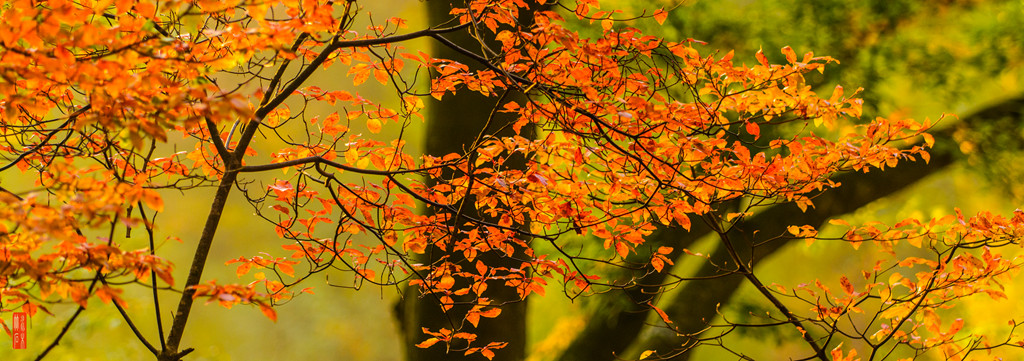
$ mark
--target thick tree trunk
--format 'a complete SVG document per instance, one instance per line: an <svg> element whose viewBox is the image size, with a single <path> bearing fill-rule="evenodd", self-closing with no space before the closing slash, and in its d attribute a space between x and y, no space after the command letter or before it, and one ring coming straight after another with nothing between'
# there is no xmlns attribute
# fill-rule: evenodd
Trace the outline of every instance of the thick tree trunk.
<svg viewBox="0 0 1024 361"><path fill-rule="evenodd" d="M936 142L930 163L908 162L883 172L851 173L836 177L842 186L824 193L814 199L815 208L805 213L791 205L776 206L745 221L741 229L748 231L758 230L762 236L785 233L785 226L806 224L817 225L829 219L849 213L869 203L902 190L926 176L937 173L953 163L959 151L951 130L934 132ZM643 350L658 350L663 356L692 344L692 339L681 337L666 329L647 328L644 332L639 332L650 318L649 309L638 304L650 300L651 287L638 286L621 291L596 295L596 302L603 305L619 305L632 302L632 306L598 307L599 314L592 315L586 327L560 356L559 360L615 360L619 358L636 359ZM744 278L739 275L726 275L716 266L705 264L692 277L718 277L710 280L688 282L673 301L662 307L683 334L699 335L707 324L715 319L717 305L727 303L742 284ZM1021 115L1024 110L1024 96L1018 96L982 109L962 119L967 127L986 120ZM679 262L680 250L711 231L695 223L691 233L680 230L660 230L648 240L659 246L676 246L675 261ZM754 259L754 263L763 260L784 246L786 242L774 242L758 247ZM719 266L730 259L725 249L717 249L710 254L711 259ZM646 276L639 284L646 285L659 284L664 278L664 272ZM749 235L738 228L730 239L749 242ZM687 360L692 353L681 353L672 360Z"/></svg>
<svg viewBox="0 0 1024 361"><path fill-rule="evenodd" d="M754 241L763 242L763 238L785 234L787 225L819 225L834 217L852 212L880 198L890 195L915 183L922 178L944 168L953 162L952 154L934 154L930 164L920 162L906 163L883 172L861 173L848 173L836 178L843 186L824 192L814 199L815 209L804 212L794 205L780 205L747 220L728 234L737 249L750 250ZM705 263L693 277L722 276L714 279L688 282L672 302L662 308L675 323L680 333L694 337L709 336L701 333L715 318L718 305L727 303L743 283L744 277L738 274L727 274L719 267L730 268L735 264L724 247L719 247L710 254L710 262ZM645 333L625 356L636 358L643 350L657 350L663 355L685 347L694 341L689 337L680 337L667 330ZM789 243L781 241L762 243L754 249L751 264L755 265ZM673 360L687 360L690 353L682 353ZM742 255L750 261L751 254ZM756 230L756 238L751 235Z"/></svg>
<svg viewBox="0 0 1024 361"><path fill-rule="evenodd" d="M515 135L509 125L517 119L506 113L491 114L497 105L498 97L485 97L478 93L462 90L453 95L447 93L442 101L429 104L425 153L436 156L452 153L463 154L472 146L472 142L481 134L500 136ZM446 352L444 347L436 346L426 349L416 348L415 344L427 338L420 328L425 327L435 330L443 327L451 329L453 322L458 323L467 308L455 307L445 313L433 297L421 297L418 288L406 288L403 299L396 307L396 314L403 332L407 361L452 360L467 358L480 359L479 355L463 356L461 352ZM520 300L517 291L499 280L488 284L486 295L495 304L503 303L501 316L496 319L483 318L472 332L478 336L473 346L483 346L493 341L508 342L507 346L495 352L495 360L524 360L526 353L526 321L527 305L525 300ZM483 68L478 62L436 41L432 55L437 58L454 60L469 66L472 71ZM449 22L452 3L444 0L427 1L429 24L437 25ZM467 50L479 53L483 45L467 31L445 35L446 39ZM508 257L485 253L480 258L491 267L520 268L522 257ZM447 254L436 248L429 249L423 262L434 262L443 256L460 257L454 254ZM471 197L467 197L464 215L487 219L473 210ZM525 168L525 160L519 159L503 163L503 169ZM512 92L505 97L505 101L522 101L524 94ZM524 24L532 23L532 12L523 12L521 17ZM532 127L523 127L521 137L533 138ZM482 29L477 34L490 34L488 30ZM461 6L465 2L456 0L456 5ZM490 49L501 49L491 43ZM486 121L493 116L490 124Z"/></svg>
<svg viewBox="0 0 1024 361"><path fill-rule="evenodd" d="M661 284L666 280L667 272L656 272L648 266L634 273L639 277L635 285L618 291L594 295L590 301L595 304L594 309L600 311L589 316L584 328L561 354L559 360L568 361L615 360L614 355L621 355L640 333L648 320L650 307L646 303L653 302L661 290L657 285ZM663 246L674 247L673 253L666 255L672 259L677 259L684 248L690 247L693 243L709 233L710 229L701 223L694 223L690 232L675 228L660 228L647 238L644 249L656 249ZM629 259L640 263L649 259L649 254Z"/></svg>

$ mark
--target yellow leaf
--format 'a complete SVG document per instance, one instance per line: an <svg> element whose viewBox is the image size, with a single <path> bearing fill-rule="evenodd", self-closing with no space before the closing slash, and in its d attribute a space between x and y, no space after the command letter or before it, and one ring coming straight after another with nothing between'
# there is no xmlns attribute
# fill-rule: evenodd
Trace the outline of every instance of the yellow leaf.
<svg viewBox="0 0 1024 361"><path fill-rule="evenodd" d="M901 274L897 272L893 272L895 273L891 274L888 280L889 285L894 286L900 284L903 278Z"/></svg>
<svg viewBox="0 0 1024 361"><path fill-rule="evenodd" d="M929 148L933 147L935 141L933 136L931 134L925 133L920 133L923 138L926 144Z"/></svg>
<svg viewBox="0 0 1024 361"><path fill-rule="evenodd" d="M370 132L375 134L379 133L382 129L382 124L380 120L375 118L373 119L368 119L367 122L367 127Z"/></svg>
<svg viewBox="0 0 1024 361"><path fill-rule="evenodd" d="M907 243L917 248L921 248L922 244L922 237L909 237L905 239L909 242Z"/></svg>
<svg viewBox="0 0 1024 361"><path fill-rule="evenodd" d="M850 226L850 225L847 221L840 219L832 219L827 222L830 224L840 226Z"/></svg>
<svg viewBox="0 0 1024 361"><path fill-rule="evenodd" d="M891 289L888 287L882 287L879 291L879 298L882 302L886 303L890 301L891 299Z"/></svg>
<svg viewBox="0 0 1024 361"><path fill-rule="evenodd" d="M428 348L433 345L437 343L439 339L435 337L433 337L415 345L416 347L421 348Z"/></svg>
<svg viewBox="0 0 1024 361"><path fill-rule="evenodd" d="M645 350L647 351L642 352L640 356L641 361L642 360L647 358L655 353L655 351L651 350Z"/></svg>

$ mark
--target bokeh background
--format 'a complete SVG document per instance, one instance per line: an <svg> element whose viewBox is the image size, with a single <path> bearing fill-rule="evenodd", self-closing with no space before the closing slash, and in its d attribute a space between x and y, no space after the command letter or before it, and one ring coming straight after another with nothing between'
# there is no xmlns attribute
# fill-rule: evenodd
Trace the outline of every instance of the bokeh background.
<svg viewBox="0 0 1024 361"><path fill-rule="evenodd" d="M663 27L648 21L631 24L647 32L671 40L693 38L707 42L703 52L735 50L737 62L754 63L753 53L762 48L774 63L785 59L777 50L788 44L800 55L808 51L837 58L842 64L829 66L823 75L809 75L808 81L827 95L837 83L849 90L864 87L865 116L900 116L935 120L945 113L957 114L939 123L937 150L955 154L955 163L941 167L909 188L882 198L844 218L853 222L868 220L894 222L907 217L931 217L952 213L955 206L970 214L984 209L1004 214L1020 206L1024 198L1022 155L1024 151L1024 88L1024 1L948 0L783 0L643 1L603 1L602 9L623 8L623 18L664 7L673 9ZM315 295L303 295L278 308L278 323L269 322L255 307L238 306L228 311L215 304L195 306L183 344L197 348L191 360L401 360L400 338L391 310L399 295L399 289L365 286L358 290L328 286L329 278L314 277L306 284L315 288ZM113 307L94 301L47 360L127 360L144 358L148 353L129 331ZM864 258L843 244L817 243L811 246L793 244L759 267L764 277L783 284L816 279L832 279L863 266ZM218 233L205 278L235 280L234 267L223 263L228 260L276 248L279 243L270 224L252 218L253 211L236 192ZM586 299L568 302L555 287L546 297L531 299L529 320L532 361L555 358L585 322L589 311ZM158 240L172 234L182 241L165 241L158 250L177 264L176 277L182 281L213 190L191 191L186 198L174 193L165 193L166 211L159 216ZM74 306L58 305L51 307L57 317L40 315L31 320L28 351L0 351L1 359L31 359L56 336ZM380 2L360 2L364 13L379 20L394 16L408 19L410 31L426 26L422 1L389 0ZM1008 316L1024 321L1021 303L978 300L956 311L999 330ZM757 359L787 352L786 338L768 333L742 333L729 336ZM761 304L751 289L739 292L732 302L734 315L757 311ZM340 66L317 76L313 85L336 88L352 84ZM149 290L137 287L125 295L129 302L144 306ZM355 90L368 97L388 91L369 83ZM405 132L409 141L435 135L423 134L421 125L414 125ZM1010 300L1020 299L1022 285L1005 284ZM723 359L711 349L700 351L693 360ZM579 23L582 33L600 31L596 24ZM986 116L967 123L961 119L985 110ZM142 329L155 329L147 317L138 318ZM172 305L177 296L163 299L164 306ZM415 43L427 50L431 42ZM142 245L142 231L134 236ZM310 109L326 113L337 109ZM256 148L262 155L272 150ZM812 258L815 262L793 262ZM385 131L380 137L395 136Z"/></svg>

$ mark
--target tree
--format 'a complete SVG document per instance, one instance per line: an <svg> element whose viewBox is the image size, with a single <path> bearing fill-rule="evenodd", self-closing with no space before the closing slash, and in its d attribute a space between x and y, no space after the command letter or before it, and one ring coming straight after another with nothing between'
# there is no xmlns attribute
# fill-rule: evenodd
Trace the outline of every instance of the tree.
<svg viewBox="0 0 1024 361"><path fill-rule="evenodd" d="M557 11L532 11L523 0L490 0L451 8L451 21L409 32L401 18L368 18L355 2L117 2L11 1L3 4L0 100L5 175L15 171L33 178L36 185L4 185L2 216L2 312L23 311L33 315L55 301L73 301L80 306L68 327L94 297L114 305L142 344L159 360L177 360L194 351L181 343L195 299L253 305L275 320L274 305L308 291L301 282L320 273L343 277L353 285L410 285L446 317L442 325L422 328L416 347L493 358L519 346L477 335L476 328L554 282L571 298L622 292L634 296L634 306L657 313L657 326L688 340L640 353L639 358L670 356L698 344L713 343L730 330L751 327L781 328L803 341L806 348L793 358L853 359L858 352L878 359L938 351L948 359L1017 342L975 334L964 320L946 320L942 311L973 295L1002 296L998 285L1020 266L1000 250L1018 241L1024 212L1005 217L985 214L856 226L832 219L844 231L821 235L809 222L779 222L754 229L767 210L783 204L806 210L840 201L829 196L846 192L838 178L889 169L914 158L929 161L930 123L897 118L862 120L858 92L836 87L826 99L812 91L803 74L822 70L835 59L781 48L784 63L772 64L761 50L745 63L730 53L700 54L693 39L674 43L620 24L614 11L599 11L597 1L553 4L566 15L601 25L600 35L586 39L570 29ZM676 326L689 315L657 307L657 295L690 279L670 276L672 263L680 253L705 258L714 275L751 283L773 308L759 320L704 324L721 332L708 337ZM805 286L774 285L755 273L758 254L791 239L849 242L857 252L866 241L882 251L864 272ZM476 137L462 149L416 157L403 136L407 125L423 117L425 99L447 100L466 91L497 100ZM266 245L262 254L229 260L250 283L204 279L203 271L232 190L237 189L259 217L275 225L280 244ZM163 198L209 185L217 188L183 286L175 283L169 262L156 253L156 213L165 212ZM373 80L394 90L390 99L305 84L330 65L344 67L356 87ZM121 292L136 285L152 290L157 331L140 330ZM724 251L707 256L658 243L666 229L683 235L714 234ZM407 41L428 38L464 56L460 61L402 47ZM181 292L172 319L163 319L158 293ZM133 249L126 245L132 229L145 229L149 244ZM478 46L459 46L447 38L458 31L471 33ZM488 132L497 116L506 114L511 132ZM192 150L177 153L165 144L180 135ZM658 8L641 17L660 24L669 15ZM311 114L315 103L327 103L341 111ZM274 150L264 156L255 151L257 142Z"/></svg>
<svg viewBox="0 0 1024 361"><path fill-rule="evenodd" d="M1016 185L1015 171L1006 172L1019 146L1016 135L1022 108L1019 95L1007 99L1005 94L1018 94L1021 90L1002 79L1018 79L1021 73L1014 56L1020 49L1005 44L1019 44L1018 19L991 19L990 14L1020 12L1020 4L997 2L923 2L910 0L884 3L772 0L766 1L686 2L668 17L664 26L641 26L669 38L692 37L709 41L713 46L749 50L787 46L835 55L843 61L843 66L806 78L810 86L827 91L837 83L867 85L865 115L896 111L906 114L928 114L939 109L981 109L960 120L945 121L947 128L935 133L936 143L929 164L909 164L881 172L842 175L837 181L848 186L816 197L815 209L803 212L785 203L763 211L756 217L745 221L745 227L761 232L789 224L826 224L825 220L850 214L870 203L893 203L885 198L910 192L921 183L935 182L928 175L962 173L965 163L972 169L982 168L999 183ZM594 298L586 316L587 325L557 359L612 359L611 353L634 359L645 349L668 349L687 341L670 333L643 331L647 312L623 305L652 293L639 286L621 294L609 293ZM735 295L745 285L740 278L720 278L721 269L707 265L684 275L694 279L657 303L678 321L674 324L685 333L704 331L708 321L720 316L719 311L748 307L749 295ZM709 231L699 229L682 235L669 231L655 233L646 240L680 248L689 247ZM775 264L789 262L776 252L787 249L784 243L765 244L753 262L775 259ZM741 331L749 339L787 339L775 332ZM700 245L713 258L728 257L727 250ZM643 282L658 284L664 275L654 274L644 277ZM962 159L959 149L972 150L968 162L953 162ZM673 260L679 262L687 258L681 251ZM684 353L673 359L682 360L694 353ZM803 277L807 282L823 276ZM993 87L1000 91L979 91Z"/></svg>
<svg viewBox="0 0 1024 361"><path fill-rule="evenodd" d="M430 103L427 109L430 120L427 125L424 149L426 154L440 155L464 152L476 146L483 137L516 136L534 140L535 131L531 125L514 132L512 126L516 120L515 113L493 113L501 101L523 102L525 98L516 89L508 89L497 98L473 92L461 92L448 95L441 101ZM500 320L485 319L475 326L474 334L481 340L495 340L509 344L502 352L502 359L517 360L526 359L527 322L527 305L525 299L520 299L515 289L503 286L503 280L489 281L487 286L493 290L489 297L490 301L502 304L501 311L505 316ZM396 312L405 337L407 361L449 359L457 356L446 354L446 350L439 348L421 348L414 346L424 327L437 328L447 326L449 312L465 313L457 309L441 312L442 308L430 299L406 297L396 305ZM435 57L453 60L467 65L472 72L488 70L464 50L482 47L497 48L502 46L491 37L467 30L447 34L444 45L435 46L432 53ZM428 24L440 24L450 20L451 3L443 2L427 2ZM524 254L495 258L485 254L480 259L488 265L513 268L518 267ZM431 263L445 258L454 263L467 262L459 253L432 248L423 263ZM519 12L517 27L528 28L532 26L533 12L540 10L549 10L551 5L532 4ZM506 169L525 170L524 158L504 160L501 165ZM501 219L479 213L471 208L463 211L469 216L495 222ZM406 293L414 295L417 291L414 286L408 286ZM443 174L444 179L454 178L455 174ZM521 228L527 228L528 224L516 224ZM471 196L463 202L473 202ZM464 240L453 238L452 243ZM464 0L459 6L466 6ZM456 118L450 114L460 114Z"/></svg>

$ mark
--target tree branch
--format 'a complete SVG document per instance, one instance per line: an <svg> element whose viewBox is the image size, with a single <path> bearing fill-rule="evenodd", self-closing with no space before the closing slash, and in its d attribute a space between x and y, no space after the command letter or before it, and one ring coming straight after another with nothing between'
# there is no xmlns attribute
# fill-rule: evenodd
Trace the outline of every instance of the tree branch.
<svg viewBox="0 0 1024 361"><path fill-rule="evenodd" d="M819 225L831 218L852 212L876 200L893 194L914 184L920 179L943 170L956 161L959 148L952 136L954 130L948 128L933 133L937 142L930 152L932 156L930 163L921 162L903 163L896 167L880 172L843 174L834 179L843 185L814 197L815 210L804 212L790 205L778 205L745 220L740 226L746 229L757 230L760 235L776 235L784 233L786 225L799 224ZM680 334L692 339L705 330L708 322L716 317L716 305L728 301L742 282L742 277L724 277L711 282L692 281L687 283L675 299L663 309L676 324ZM667 332L649 332L642 335L638 333L623 334L631 339L632 346L621 355L635 357L645 350L660 350L663 356L666 350L678 349L683 342L678 334ZM1024 95L1020 95L983 108L961 119L968 127L983 121L1011 114L1019 114L1024 107ZM711 265L726 260L727 252L722 249L717 249L709 255L710 261L700 268L693 277L709 277L722 273L718 266ZM768 242L757 247L751 262L756 264L784 246L788 242ZM674 360L687 360L690 356L690 352L675 356ZM591 335L603 332L615 332L611 329L584 331ZM608 361L613 356L604 356Z"/></svg>
<svg viewBox="0 0 1024 361"><path fill-rule="evenodd" d="M68 115L68 119L58 127L48 133L40 142L40 143L28 150L20 154L13 160L6 165L0 168L0 172L1 172L14 166L28 155L34 153L47 144L48 141L57 133L76 120L83 113L91 109L91 104L88 104Z"/></svg>

